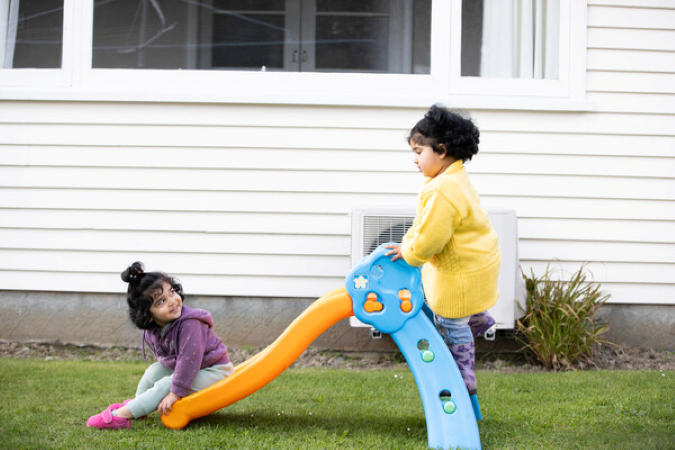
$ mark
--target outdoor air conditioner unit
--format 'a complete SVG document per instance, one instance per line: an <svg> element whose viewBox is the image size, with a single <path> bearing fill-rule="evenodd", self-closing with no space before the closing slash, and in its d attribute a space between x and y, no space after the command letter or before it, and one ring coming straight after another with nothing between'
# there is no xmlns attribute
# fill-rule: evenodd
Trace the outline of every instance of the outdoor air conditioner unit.
<svg viewBox="0 0 675 450"><path fill-rule="evenodd" d="M518 252L518 239L516 213L512 210L488 210L490 220L497 233L501 252L501 264L498 285L500 296L495 306L489 310L496 322L497 329L510 330L514 329L516 319L523 315L518 305L523 304L525 288L520 271ZM390 242L400 243L408 228L412 225L415 214L414 209L378 208L353 208L352 213L352 266L376 249L380 244ZM352 316L349 323L354 327L370 327Z"/></svg>

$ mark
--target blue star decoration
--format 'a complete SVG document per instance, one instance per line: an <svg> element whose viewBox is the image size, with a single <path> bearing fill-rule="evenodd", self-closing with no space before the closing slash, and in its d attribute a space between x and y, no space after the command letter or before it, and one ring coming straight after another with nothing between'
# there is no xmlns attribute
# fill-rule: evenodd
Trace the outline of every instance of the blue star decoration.
<svg viewBox="0 0 675 450"><path fill-rule="evenodd" d="M353 279L354 283L354 289L367 289L369 280L367 275L364 275L360 274L362 275L355 275Z"/></svg>

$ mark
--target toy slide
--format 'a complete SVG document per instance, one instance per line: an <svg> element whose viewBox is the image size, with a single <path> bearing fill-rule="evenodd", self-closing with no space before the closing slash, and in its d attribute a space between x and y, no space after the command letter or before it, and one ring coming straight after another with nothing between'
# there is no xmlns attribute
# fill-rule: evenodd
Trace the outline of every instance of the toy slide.
<svg viewBox="0 0 675 450"><path fill-rule="evenodd" d="M407 360L416 381L425 411L429 448L446 448L481 449L477 420L480 414L477 402L472 403L458 369L448 349L433 324L421 310L424 302L420 270L410 266L402 260L392 262L385 254L387 250L384 244L355 266L346 278L346 288L339 288L319 298L291 323L278 339L261 352L237 367L234 374L208 388L177 401L169 415L162 416L163 423L170 428L177 429L185 427L191 420L211 413L244 398L260 389L277 377L293 363L320 334L339 321L353 315L384 333L390 334Z"/></svg>
<svg viewBox="0 0 675 450"><path fill-rule="evenodd" d="M351 299L344 288L339 288L325 295L313 303L297 318L289 326L279 338L264 350L245 362L237 366L234 374L210 387L185 397L174 404L170 414L162 416L163 425L173 429L183 428L193 419L203 416L230 405L246 397L260 389L276 378L293 363L320 334L339 321L352 315Z"/></svg>

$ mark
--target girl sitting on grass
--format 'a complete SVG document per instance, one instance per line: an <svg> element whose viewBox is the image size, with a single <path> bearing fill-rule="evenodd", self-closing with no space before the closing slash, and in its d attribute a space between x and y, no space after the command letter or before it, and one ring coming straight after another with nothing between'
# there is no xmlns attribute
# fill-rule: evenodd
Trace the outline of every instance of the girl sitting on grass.
<svg viewBox="0 0 675 450"><path fill-rule="evenodd" d="M100 413L89 418L86 426L102 429L131 428L131 419L143 418L156 409L159 414L168 414L177 400L192 393L208 387L234 373L234 368L228 357L226 347L213 330L213 321L210 312L182 305L184 297L182 286L176 279L162 272L145 272L142 262L135 262L121 274L122 280L128 283L127 300L131 321L143 331L143 350L146 342L157 359L145 372L138 385L135 398L112 404Z"/></svg>

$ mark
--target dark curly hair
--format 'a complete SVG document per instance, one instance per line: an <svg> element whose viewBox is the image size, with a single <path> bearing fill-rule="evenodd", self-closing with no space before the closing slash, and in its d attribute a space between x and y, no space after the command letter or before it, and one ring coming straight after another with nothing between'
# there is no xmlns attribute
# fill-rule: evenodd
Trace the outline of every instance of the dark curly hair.
<svg viewBox="0 0 675 450"><path fill-rule="evenodd" d="M162 292L162 283L166 282L180 295L181 299L184 299L183 289L181 283L176 279L162 272L145 272L143 262L135 262L126 269L121 275L121 279L129 284L127 292L127 301L129 308L129 316L132 322L140 329L150 329L158 326L152 319L150 308L155 300Z"/></svg>
<svg viewBox="0 0 675 450"><path fill-rule="evenodd" d="M411 130L407 139L409 144L414 143L432 147L433 151L440 154L445 154L456 159L460 159L465 162L471 159L478 151L479 138L480 132L467 114L449 110L436 103L428 111L425 115Z"/></svg>

